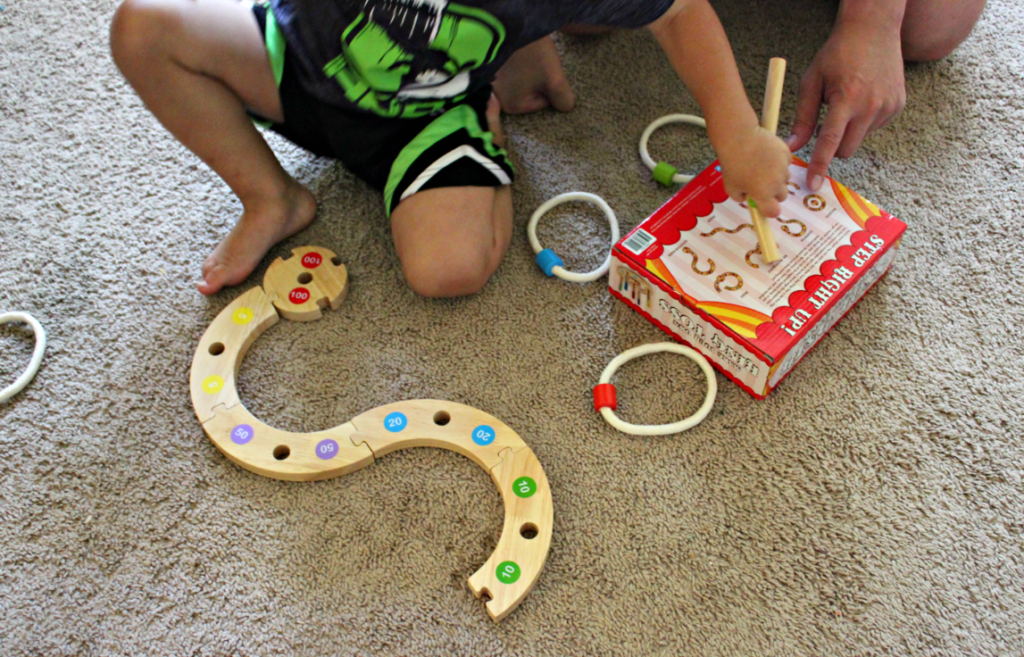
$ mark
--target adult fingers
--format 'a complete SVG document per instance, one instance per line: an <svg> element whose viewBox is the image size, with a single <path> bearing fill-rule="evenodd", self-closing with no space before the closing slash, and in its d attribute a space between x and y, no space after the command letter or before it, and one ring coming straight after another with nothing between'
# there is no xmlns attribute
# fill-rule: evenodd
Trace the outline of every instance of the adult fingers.
<svg viewBox="0 0 1024 657"><path fill-rule="evenodd" d="M817 128L822 101L823 81L813 66L802 78L799 87L796 117L791 133L786 142L791 151L798 150L808 143Z"/></svg>
<svg viewBox="0 0 1024 657"><path fill-rule="evenodd" d="M868 130L869 134L890 124L900 113L905 105L905 98L900 98L888 105L884 105L872 123Z"/></svg>
<svg viewBox="0 0 1024 657"><path fill-rule="evenodd" d="M842 143L850 121L850 113L843 103L837 102L831 105L820 130L808 168L808 185L811 191L818 191L828 171L829 166L837 151Z"/></svg>
<svg viewBox="0 0 1024 657"><path fill-rule="evenodd" d="M843 158L849 158L856 152L869 130L875 118L874 115L862 118L854 118L848 124L841 143L836 152L836 157Z"/></svg>

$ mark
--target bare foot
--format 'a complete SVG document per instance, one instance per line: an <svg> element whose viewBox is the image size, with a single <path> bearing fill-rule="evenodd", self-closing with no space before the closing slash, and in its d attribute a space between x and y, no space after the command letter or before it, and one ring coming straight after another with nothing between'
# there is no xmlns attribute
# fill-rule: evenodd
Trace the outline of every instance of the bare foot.
<svg viewBox="0 0 1024 657"><path fill-rule="evenodd" d="M291 178L285 194L243 204L243 214L231 231L203 263L202 270L204 280L196 285L203 295L212 295L225 286L237 285L246 279L273 245L307 227L312 221L316 211L316 202L312 193Z"/></svg>
<svg viewBox="0 0 1024 657"><path fill-rule="evenodd" d="M545 37L515 52L497 73L493 86L502 110L510 114L520 114L538 111L549 106L566 113L574 108L575 101L574 96L564 72L553 39Z"/></svg>

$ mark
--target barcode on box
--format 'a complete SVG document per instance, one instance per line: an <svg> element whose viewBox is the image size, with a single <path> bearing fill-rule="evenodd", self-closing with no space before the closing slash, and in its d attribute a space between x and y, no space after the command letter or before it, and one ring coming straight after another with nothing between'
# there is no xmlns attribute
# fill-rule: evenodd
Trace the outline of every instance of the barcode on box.
<svg viewBox="0 0 1024 657"><path fill-rule="evenodd" d="M639 229L627 238L623 243L625 248L637 255L641 254L645 250L655 242L654 236L642 229Z"/></svg>

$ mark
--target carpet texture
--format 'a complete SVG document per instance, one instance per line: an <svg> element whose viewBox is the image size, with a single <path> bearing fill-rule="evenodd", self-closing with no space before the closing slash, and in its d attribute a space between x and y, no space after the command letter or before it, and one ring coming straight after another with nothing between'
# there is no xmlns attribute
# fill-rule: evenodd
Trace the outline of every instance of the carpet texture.
<svg viewBox="0 0 1024 657"><path fill-rule="evenodd" d="M637 139L648 122L663 114L698 109L647 32L557 40L579 101L572 114L541 113L505 120L515 166L515 236L506 260L480 295L455 301L424 301L405 287L378 194L336 164L269 137L287 169L313 190L321 206L312 227L272 250L246 284L206 299L194 290L201 262L236 220L241 207L221 181L159 126L115 69L106 46L112 0L0 0L0 310L29 310L48 328L51 343L38 378L0 412L0 655L1024 655L1024 459L1022 183L1024 100L1024 9L1009 0L993 0L969 40L948 60L907 67L908 107L898 119L832 174L910 224L894 268L766 401L755 401L723 377L713 413L692 432L661 438L634 438L611 430L591 408L590 389L614 354L664 335L610 296L603 284L576 285L545 278L537 269L524 232L531 210L556 193L578 189L603 195L627 231L667 199L636 157ZM546 570L525 603L500 625L492 623L464 583L499 540L502 505L486 472L454 453L433 449L401 451L344 478L308 485L257 477L227 461L206 438L190 407L187 376L196 343L214 316L244 289L259 284L270 260L304 243L329 247L348 264L353 287L344 306L312 324L280 323L256 342L240 371L241 396L254 415L285 430L310 431L331 427L375 406L407 398L443 398L480 408L510 424L536 452L553 487L556 528ZM827 36L836 5L826 2L724 0L716 4L735 49L747 91L759 106L769 56L790 60L781 130L793 119L798 78ZM628 364L617 377L622 417L641 424L675 421L699 407L704 381L697 366L664 353ZM598 211L571 204L549 214L540 236L574 268L593 268L607 248L608 230ZM714 157L702 133L680 126L657 133L651 151L689 171L703 167ZM0 377L9 382L28 361L33 339L20 326L0 327Z"/></svg>

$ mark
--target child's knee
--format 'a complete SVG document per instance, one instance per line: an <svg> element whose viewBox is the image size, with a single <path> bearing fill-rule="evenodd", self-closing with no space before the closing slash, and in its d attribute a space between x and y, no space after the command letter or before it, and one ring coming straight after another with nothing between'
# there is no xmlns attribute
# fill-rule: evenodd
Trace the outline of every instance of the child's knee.
<svg viewBox="0 0 1024 657"><path fill-rule="evenodd" d="M429 298L440 298L466 296L480 291L488 281L495 268L492 261L492 255L479 248L479 250L465 250L454 253L417 253L407 256L402 262L404 274L409 285L416 293Z"/></svg>
<svg viewBox="0 0 1024 657"><path fill-rule="evenodd" d="M141 56L153 54L164 39L172 38L180 24L180 19L173 0L124 0L115 12L111 25L110 36L111 51L115 62L122 70Z"/></svg>

